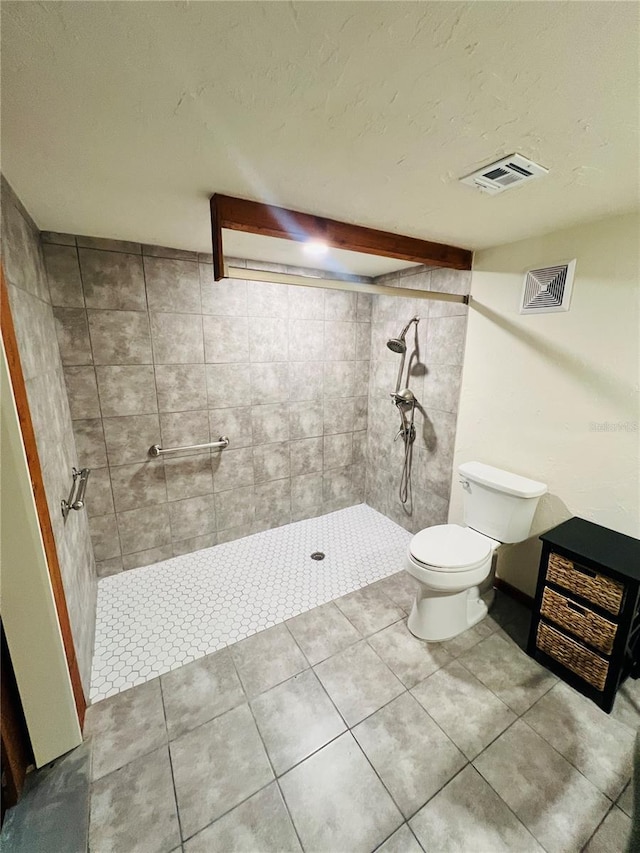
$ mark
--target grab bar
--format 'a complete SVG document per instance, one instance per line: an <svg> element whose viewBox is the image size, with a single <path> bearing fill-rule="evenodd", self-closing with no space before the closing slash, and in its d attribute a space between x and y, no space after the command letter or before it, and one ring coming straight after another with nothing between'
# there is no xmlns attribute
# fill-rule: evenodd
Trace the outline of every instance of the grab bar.
<svg viewBox="0 0 640 853"><path fill-rule="evenodd" d="M151 446L148 452L150 456L156 458L164 454L195 450L202 450L216 448L225 449L230 443L229 438L225 436L221 436L217 441L202 444L176 447L170 448L163 448L157 444Z"/></svg>
<svg viewBox="0 0 640 853"><path fill-rule="evenodd" d="M74 510L78 511L84 508L85 504L84 502L88 478L91 472L89 468L84 468L79 470L74 467L72 470L73 479L69 496L67 500L61 500L61 506L63 519L66 519L70 511Z"/></svg>

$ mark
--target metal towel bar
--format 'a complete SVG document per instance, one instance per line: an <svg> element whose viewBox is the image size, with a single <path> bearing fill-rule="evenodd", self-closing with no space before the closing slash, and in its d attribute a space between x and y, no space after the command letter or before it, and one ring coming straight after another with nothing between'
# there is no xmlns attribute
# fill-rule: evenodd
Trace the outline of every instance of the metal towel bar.
<svg viewBox="0 0 640 853"><path fill-rule="evenodd" d="M195 450L218 449L225 449L230 443L229 438L225 436L221 436L217 441L202 444L167 448L163 448L157 444L151 446L148 452L150 456L155 458L164 454Z"/></svg>

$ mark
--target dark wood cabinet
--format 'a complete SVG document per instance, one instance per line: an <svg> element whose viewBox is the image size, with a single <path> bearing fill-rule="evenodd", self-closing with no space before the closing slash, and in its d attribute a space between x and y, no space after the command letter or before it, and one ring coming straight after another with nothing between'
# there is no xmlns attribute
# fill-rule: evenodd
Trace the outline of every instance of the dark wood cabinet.
<svg viewBox="0 0 640 853"><path fill-rule="evenodd" d="M605 710L610 713L619 686L627 677L638 678L640 674L640 541L579 518L574 517L540 536L543 545L533 615L527 653Z"/></svg>

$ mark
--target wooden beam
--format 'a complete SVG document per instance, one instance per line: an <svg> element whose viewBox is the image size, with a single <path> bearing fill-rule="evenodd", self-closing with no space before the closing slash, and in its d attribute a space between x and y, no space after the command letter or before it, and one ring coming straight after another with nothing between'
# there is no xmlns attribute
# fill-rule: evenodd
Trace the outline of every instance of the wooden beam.
<svg viewBox="0 0 640 853"><path fill-rule="evenodd" d="M42 472L29 405L10 306L3 268L0 263L0 311L2 339L4 346L30 474L33 493L59 622L79 721L82 729L86 708L86 701L83 690L76 655L53 530L47 502Z"/></svg>
<svg viewBox="0 0 640 853"><path fill-rule="evenodd" d="M311 239L321 240L334 248L396 259L426 265L465 270L471 269L473 252L461 248L377 230L261 203L218 194L214 194L210 199L215 280L220 280L223 263L222 228L301 242Z"/></svg>

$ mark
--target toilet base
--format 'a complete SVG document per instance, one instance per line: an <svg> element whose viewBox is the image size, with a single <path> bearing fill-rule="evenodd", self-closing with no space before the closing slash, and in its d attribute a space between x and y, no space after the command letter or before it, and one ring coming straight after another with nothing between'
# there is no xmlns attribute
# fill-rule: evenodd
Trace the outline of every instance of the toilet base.
<svg viewBox="0 0 640 853"><path fill-rule="evenodd" d="M416 597L407 624L410 631L419 638L431 642L440 642L453 638L481 621L487 614L490 603L484 600L488 595L482 596L479 587L475 586L457 593L441 592L427 588L424 584L419 583Z"/></svg>

